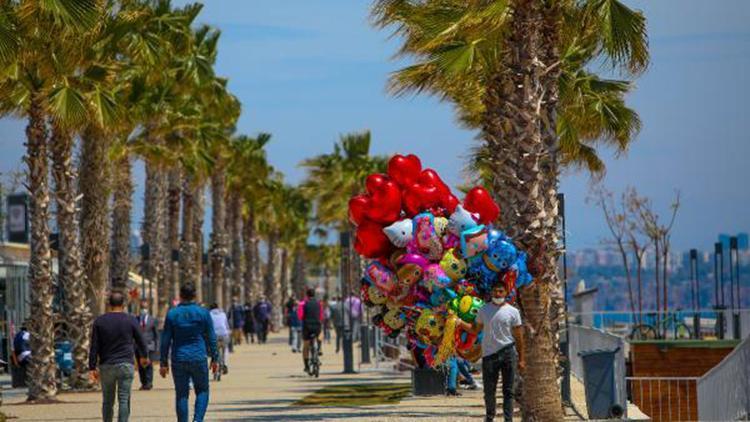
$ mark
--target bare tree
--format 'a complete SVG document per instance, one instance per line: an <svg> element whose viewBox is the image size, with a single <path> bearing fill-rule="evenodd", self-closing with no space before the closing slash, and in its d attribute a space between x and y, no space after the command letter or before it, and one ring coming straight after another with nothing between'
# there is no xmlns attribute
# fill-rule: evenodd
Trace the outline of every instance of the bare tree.
<svg viewBox="0 0 750 422"><path fill-rule="evenodd" d="M669 307L669 292L668 285L669 263L669 255L671 248L671 234L680 205L680 191L676 192L675 198L670 207L670 214L667 224L662 223L659 215L655 210L651 200L644 197L639 197L635 189L631 189L629 202L631 211L636 218L636 225L640 231L646 235L654 247L654 254L655 266L654 270L657 316L657 327L660 327L661 313L666 314ZM663 331L662 335L667 334Z"/></svg>

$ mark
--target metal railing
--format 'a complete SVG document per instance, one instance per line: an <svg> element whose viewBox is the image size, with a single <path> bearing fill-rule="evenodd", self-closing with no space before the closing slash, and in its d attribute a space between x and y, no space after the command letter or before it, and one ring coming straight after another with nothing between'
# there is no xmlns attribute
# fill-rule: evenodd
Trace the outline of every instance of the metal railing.
<svg viewBox="0 0 750 422"><path fill-rule="evenodd" d="M698 419L703 420L738 420L750 418L750 337L748 337L717 365L701 377L697 383L698 407Z"/></svg>
<svg viewBox="0 0 750 422"><path fill-rule="evenodd" d="M374 357L372 364L371 369L380 371L381 370L404 371L414 369L413 364L406 358L410 356L408 349L406 348L407 340L403 333L394 339L387 336L380 330L375 327L372 344ZM360 360L359 366L361 372L363 363Z"/></svg>
<svg viewBox="0 0 750 422"><path fill-rule="evenodd" d="M658 312L646 309L642 313L626 311L569 312L569 321L574 324L596 328L629 338L636 327L642 325L651 327L656 335L667 339L688 337L693 338L721 338L719 324L723 322L723 339L735 338L735 324L739 325L739 338L744 338L750 335L750 309L724 309L720 311L713 309L701 309L696 312L692 310L671 310Z"/></svg>
<svg viewBox="0 0 750 422"><path fill-rule="evenodd" d="M653 421L689 421L698 420L698 399L696 391L696 384L699 377L627 377L627 388L629 401L635 405Z"/></svg>

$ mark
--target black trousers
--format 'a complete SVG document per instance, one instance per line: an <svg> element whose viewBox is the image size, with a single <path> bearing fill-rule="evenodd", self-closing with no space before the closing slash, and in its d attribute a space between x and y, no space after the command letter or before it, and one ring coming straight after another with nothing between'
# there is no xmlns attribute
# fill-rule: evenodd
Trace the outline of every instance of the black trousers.
<svg viewBox="0 0 750 422"><path fill-rule="evenodd" d="M334 328L335 330L336 344L335 353L339 353L343 336L343 326L335 325Z"/></svg>
<svg viewBox="0 0 750 422"><path fill-rule="evenodd" d="M150 361L148 365L144 367L139 365L138 366L138 370L139 378L141 385L145 387L147 386L149 387L153 385L153 365Z"/></svg>
<svg viewBox="0 0 750 422"><path fill-rule="evenodd" d="M262 321L258 323L258 339L259 343L266 343L269 327L270 322L271 321L267 320L266 321Z"/></svg>
<svg viewBox="0 0 750 422"><path fill-rule="evenodd" d="M513 411L513 388L515 372L516 358L515 346L511 345L504 348L492 355L483 358L482 363L482 373L484 388L484 397L486 412L486 421L493 421L496 413L496 393L499 377L502 376L503 410L504 421L512 421Z"/></svg>

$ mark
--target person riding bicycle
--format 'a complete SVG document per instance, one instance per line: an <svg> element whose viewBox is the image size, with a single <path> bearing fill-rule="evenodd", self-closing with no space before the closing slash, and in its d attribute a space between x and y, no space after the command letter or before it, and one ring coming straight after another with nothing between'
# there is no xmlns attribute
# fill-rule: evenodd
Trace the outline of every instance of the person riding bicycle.
<svg viewBox="0 0 750 422"><path fill-rule="evenodd" d="M218 344L221 344L222 347L219 348L219 353L220 359L218 363L222 372L227 373L228 366L227 362L229 350L230 334L231 333L226 313L215 303L213 303L210 308L210 314Z"/></svg>
<svg viewBox="0 0 750 422"><path fill-rule="evenodd" d="M299 303L298 311L298 315L302 323L303 354L304 366L305 372L310 373L310 351L311 341L315 340L320 344L320 336L322 331L323 309L319 301L315 299L315 289L309 288L306 292L306 299Z"/></svg>

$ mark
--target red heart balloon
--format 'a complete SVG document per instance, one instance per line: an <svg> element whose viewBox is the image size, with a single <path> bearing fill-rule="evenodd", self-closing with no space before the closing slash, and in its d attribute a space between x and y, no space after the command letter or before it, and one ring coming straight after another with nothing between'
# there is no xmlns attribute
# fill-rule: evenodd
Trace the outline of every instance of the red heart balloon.
<svg viewBox="0 0 750 422"><path fill-rule="evenodd" d="M367 177L365 185L368 193L373 194L377 190L383 186L386 182L390 180L388 176L380 173L375 173L377 174L372 174Z"/></svg>
<svg viewBox="0 0 750 422"><path fill-rule="evenodd" d="M447 185L443 182L436 171L432 169L424 169L420 174L418 181L419 184L429 186L433 186L437 188L442 195L446 195L450 194L450 190Z"/></svg>
<svg viewBox="0 0 750 422"><path fill-rule="evenodd" d="M439 189L434 186L428 186L416 183L408 187L404 193L403 202L408 216L411 217L419 213L430 209L439 205L441 197Z"/></svg>
<svg viewBox="0 0 750 422"><path fill-rule="evenodd" d="M372 191L370 205L366 212L366 216L373 221L384 224L389 224L398 220L401 214L402 201L401 196L401 190L393 181L386 179Z"/></svg>
<svg viewBox="0 0 750 422"><path fill-rule="evenodd" d="M449 194L443 197L441 201L441 205L445 208L448 214L452 214L455 210L459 203L460 203L458 199L455 195L449 193Z"/></svg>
<svg viewBox="0 0 750 422"><path fill-rule="evenodd" d="M418 157L412 154L405 156L399 154L395 155L389 160L387 173L394 181L402 187L409 186L416 182L422 169L421 162Z"/></svg>
<svg viewBox="0 0 750 422"><path fill-rule="evenodd" d="M487 190L481 187L476 187L469 191L464 200L464 208L470 212L479 214L480 218L480 223L484 224L488 224L495 221L499 215L500 209L498 205L496 204Z"/></svg>
<svg viewBox="0 0 750 422"><path fill-rule="evenodd" d="M375 259L380 257L389 255L392 247L390 242L382 230L383 226L369 221L365 221L357 227L354 249L361 255L367 258Z"/></svg>
<svg viewBox="0 0 750 422"><path fill-rule="evenodd" d="M348 212L349 220L355 225L360 225L366 218L366 212L370 207L370 199L369 195L356 195L349 200L348 208Z"/></svg>

